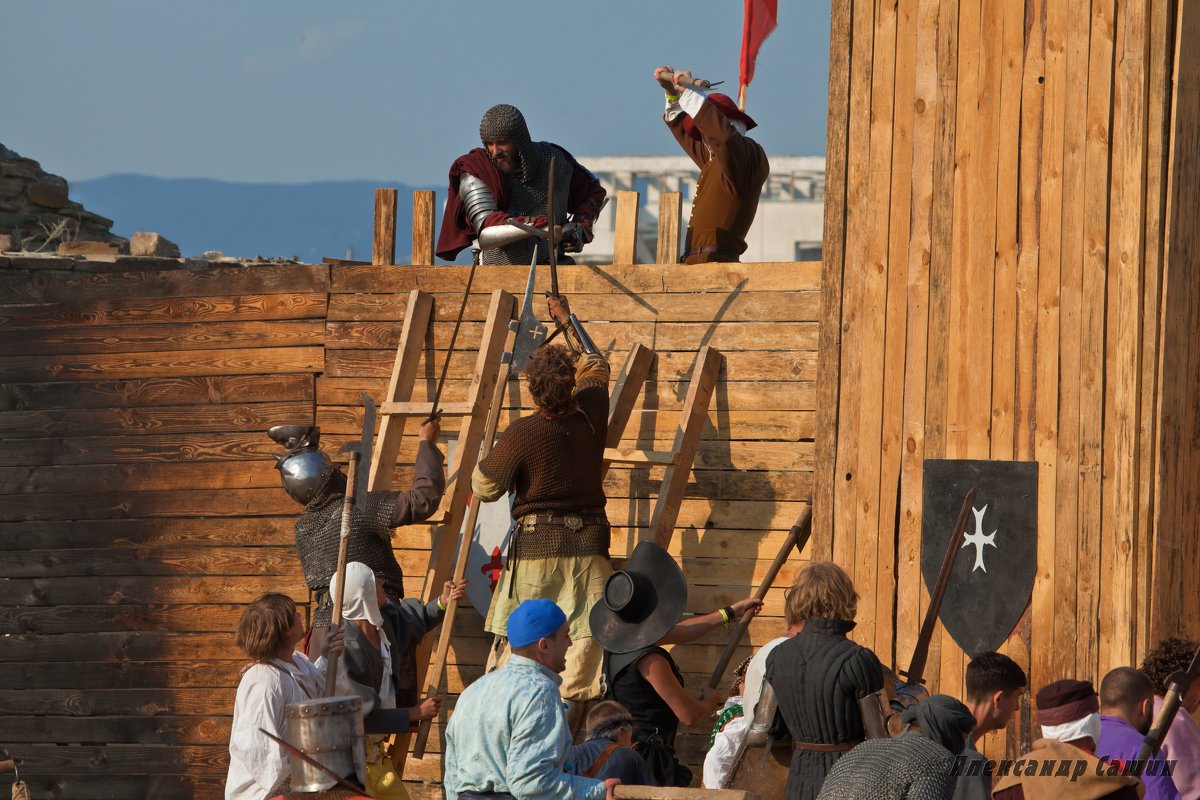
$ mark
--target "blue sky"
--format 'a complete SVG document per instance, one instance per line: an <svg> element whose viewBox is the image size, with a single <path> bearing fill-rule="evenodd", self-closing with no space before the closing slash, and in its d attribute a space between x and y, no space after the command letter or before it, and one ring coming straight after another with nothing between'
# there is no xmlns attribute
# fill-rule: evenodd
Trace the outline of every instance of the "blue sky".
<svg viewBox="0 0 1200 800"><path fill-rule="evenodd" d="M371 178L418 184L440 184L453 157L476 145L481 112L498 101L521 107L535 139L554 140L577 155L674 154L677 148L660 122L661 95L650 75L659 63L691 68L697 76L726 80L736 95L742 8L741 0L662 2L626 0L466 2L459 0L324 1L308 0L109 0L4 0L0 24L6 31L0 62L5 85L0 97L0 142L73 181L127 171L159 176L285 182ZM763 47L747 107L761 125L754 134L770 154L818 155L824 152L830 8L818 0L780 0L779 26Z"/></svg>

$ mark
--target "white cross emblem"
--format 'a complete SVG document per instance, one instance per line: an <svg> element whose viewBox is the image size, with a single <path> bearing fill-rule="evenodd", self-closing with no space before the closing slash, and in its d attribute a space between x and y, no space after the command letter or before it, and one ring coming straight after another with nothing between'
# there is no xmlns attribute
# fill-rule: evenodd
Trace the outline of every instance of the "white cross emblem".
<svg viewBox="0 0 1200 800"><path fill-rule="evenodd" d="M975 532L968 534L964 534L964 541L960 548L973 544L976 548L976 557L972 572L982 569L986 574L986 569L983 559L983 549L986 544L996 548L995 540L996 530L986 536L983 532L982 519L988 507L986 504L982 509L972 509L975 521Z"/></svg>

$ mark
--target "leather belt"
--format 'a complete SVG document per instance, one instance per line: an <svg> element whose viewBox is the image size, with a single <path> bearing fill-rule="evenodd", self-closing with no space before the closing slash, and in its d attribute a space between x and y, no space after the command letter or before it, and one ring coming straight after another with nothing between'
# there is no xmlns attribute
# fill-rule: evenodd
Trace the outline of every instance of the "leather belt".
<svg viewBox="0 0 1200 800"><path fill-rule="evenodd" d="M841 743L823 743L793 742L793 746L795 750L800 750L816 752L845 752L850 750L862 742L862 739L857 741Z"/></svg>
<svg viewBox="0 0 1200 800"><path fill-rule="evenodd" d="M610 524L606 514L602 513L548 513L544 514L529 514L522 517L520 521L523 526L539 524L557 524L565 526L570 530L580 530L586 525Z"/></svg>
<svg viewBox="0 0 1200 800"><path fill-rule="evenodd" d="M698 255L719 254L724 256L720 261L733 262L738 262L738 256L731 253L725 252L714 246L705 246L707 247L694 248L687 250L681 257L681 261L694 255Z"/></svg>

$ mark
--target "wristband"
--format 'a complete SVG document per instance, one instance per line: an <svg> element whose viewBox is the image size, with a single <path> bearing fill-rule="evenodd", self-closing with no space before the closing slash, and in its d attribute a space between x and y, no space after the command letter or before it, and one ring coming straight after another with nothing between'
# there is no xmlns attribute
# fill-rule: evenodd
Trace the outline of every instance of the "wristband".
<svg viewBox="0 0 1200 800"><path fill-rule="evenodd" d="M443 612L447 610L447 606L443 602L440 596L437 601L437 606L439 610Z"/></svg>
<svg viewBox="0 0 1200 800"><path fill-rule="evenodd" d="M673 103L678 102L681 96L682 95L666 93L666 101Z"/></svg>
<svg viewBox="0 0 1200 800"><path fill-rule="evenodd" d="M726 606L720 611L725 619L725 623L728 624L732 622L735 619L736 615L733 608L730 606Z"/></svg>

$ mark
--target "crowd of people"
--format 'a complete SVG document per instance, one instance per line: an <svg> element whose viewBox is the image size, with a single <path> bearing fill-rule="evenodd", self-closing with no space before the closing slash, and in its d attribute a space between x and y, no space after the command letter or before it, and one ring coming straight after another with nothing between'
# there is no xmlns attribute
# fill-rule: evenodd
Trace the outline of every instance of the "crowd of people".
<svg viewBox="0 0 1200 800"><path fill-rule="evenodd" d="M762 601L751 596L707 613L687 614L688 581L674 558L658 544L642 541L614 570L603 480L608 408L609 362L587 348L571 324L566 297L549 297L549 314L565 333L564 342L538 348L523 372L535 412L510 424L471 476L472 490L484 502L512 495L512 541L483 626L495 636L485 673L463 690L443 731L444 789L449 800L612 798L619 784L684 787L698 782L675 746L681 726L712 732L700 782L709 789L737 785L752 760L757 770L783 749L777 790L757 772L750 790L769 798L837 800L1200 797L1200 725L1182 713L1148 764L1132 763L1172 675L1188 665L1195 643L1167 639L1136 669L1122 665L1102 676L1098 693L1089 681L1058 679L1034 693L1041 736L1020 760L989 761L979 749L983 736L1006 728L1029 688L1022 668L1002 653L977 653L966 669L966 696L961 700L940 693L913 703L896 698L897 682L873 651L851 640L859 596L845 570L830 562L809 563L785 592L784 629L737 669L734 695L723 700L713 688L689 687L669 647L689 643L760 610ZM353 506L342 587L336 565L347 478L319 449L319 429L280 425L270 435L288 450L278 464L286 491L305 508L295 526L300 560L315 602L309 633L292 598L270 593L249 604L238 625L237 642L249 659L235 700L226 798L260 800L286 793L293 766L312 755L286 747L291 709L333 694L362 709L352 763L322 786L353 785L369 797L407 797L392 762L388 739L440 714L441 702L418 694L416 646L466 590L452 580L428 604L404 597L403 574L390 546L393 528L427 519L436 510L446 484L436 418L422 425L412 489L369 493ZM451 258L474 239L484 248L484 263L526 263L538 229L558 226L565 253L584 247L604 198L596 180L560 147L531 139L520 111L499 105L483 116L480 147L455 161L438 254ZM695 89L690 74L662 66L654 74L666 93L665 122L702 171L684 261L733 260L741 253L767 167L761 148L745 135L754 122L724 96ZM545 218L549 159L558 165L555 219ZM1196 710L1200 689L1193 685L1183 708Z"/></svg>

